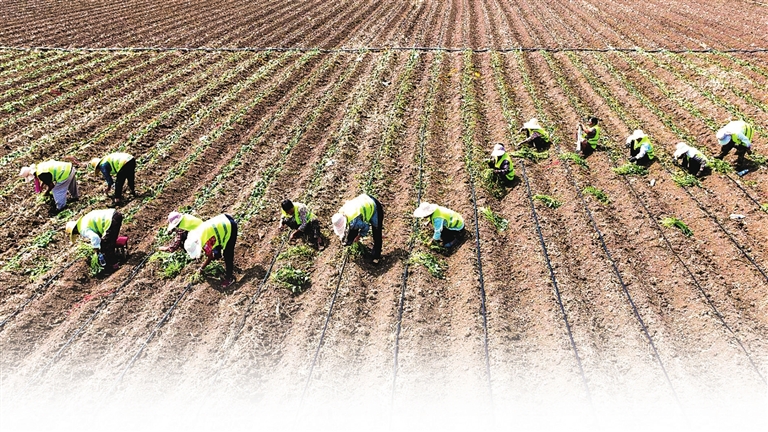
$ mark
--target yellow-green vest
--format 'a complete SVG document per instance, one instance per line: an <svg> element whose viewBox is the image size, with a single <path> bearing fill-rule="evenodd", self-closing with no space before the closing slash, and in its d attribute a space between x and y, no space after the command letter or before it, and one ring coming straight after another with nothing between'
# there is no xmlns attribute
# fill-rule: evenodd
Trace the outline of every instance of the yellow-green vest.
<svg viewBox="0 0 768 432"><path fill-rule="evenodd" d="M78 220L77 225L78 232L82 234L84 231L89 229L99 235L100 237L104 235L111 225L115 210L113 209L106 209L104 210L94 210L83 216Z"/></svg>
<svg viewBox="0 0 768 432"><path fill-rule="evenodd" d="M362 194L354 199L346 202L339 211L345 215L348 224L357 217L362 215L362 220L369 224L375 212L375 203L371 197L365 194Z"/></svg>
<svg viewBox="0 0 768 432"><path fill-rule="evenodd" d="M590 146L593 150L596 149L597 145L599 142L601 132L601 128L597 125L596 125L592 128L596 131L594 137L588 139L587 141Z"/></svg>
<svg viewBox="0 0 768 432"><path fill-rule="evenodd" d="M549 136L547 132L542 128L538 128L536 129L526 129L530 132L531 136L534 132L537 133L546 140L549 141Z"/></svg>
<svg viewBox="0 0 768 432"><path fill-rule="evenodd" d="M70 175L72 171L72 163L49 160L36 165L36 176L45 173L50 173L53 178L53 182L58 183L65 181Z"/></svg>
<svg viewBox="0 0 768 432"><path fill-rule="evenodd" d="M180 222L177 227L180 229L188 232L193 230L202 224L203 222L202 220L194 216L186 214L183 214Z"/></svg>
<svg viewBox="0 0 768 432"><path fill-rule="evenodd" d="M497 157L494 165L496 169L501 169L502 164L505 160L509 162L509 171L506 176L507 180L513 181L515 174L512 161L508 153L505 153L499 157Z"/></svg>
<svg viewBox="0 0 768 432"><path fill-rule="evenodd" d="M645 136L639 140L635 140L633 148L636 150L640 149L642 145L647 143L649 145L649 149L646 153L650 161L654 159L654 153L652 144L649 139L648 136Z"/></svg>
<svg viewBox="0 0 768 432"><path fill-rule="evenodd" d="M293 217L297 224L301 226L301 219L299 213L300 209L306 209L306 214L307 222L309 222L315 218L314 214L310 211L306 205L302 203L294 202L294 210ZM292 216L288 214L281 208L281 213L283 218L289 218Z"/></svg>
<svg viewBox="0 0 768 432"><path fill-rule="evenodd" d="M749 124L741 120L730 122L728 130L738 130L751 141L753 136L754 131L753 127ZM741 141L741 139L735 134L731 134L731 139L735 145L747 145Z"/></svg>
<svg viewBox="0 0 768 432"><path fill-rule="evenodd" d="M103 165L104 163L108 163L110 167L110 175L115 176L124 165L134 157L129 154L125 153L113 153L108 155L107 155L100 160L99 166Z"/></svg>
<svg viewBox="0 0 768 432"><path fill-rule="evenodd" d="M220 246L224 249L230 240L232 229L231 223L227 215L221 214L204 222L199 227L201 230L201 243L204 244L213 236L216 240L216 241L213 247Z"/></svg>
<svg viewBox="0 0 768 432"><path fill-rule="evenodd" d="M447 208L441 206L437 206L437 209L431 214L430 219L434 226L434 218L440 218L446 221L443 227L454 230L461 230L464 226L464 221L462 216L458 213L454 211Z"/></svg>

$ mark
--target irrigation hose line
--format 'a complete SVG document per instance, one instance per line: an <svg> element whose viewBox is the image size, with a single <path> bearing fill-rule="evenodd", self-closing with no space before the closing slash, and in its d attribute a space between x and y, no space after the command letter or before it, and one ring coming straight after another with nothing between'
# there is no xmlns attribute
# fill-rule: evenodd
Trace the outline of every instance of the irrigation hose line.
<svg viewBox="0 0 768 432"><path fill-rule="evenodd" d="M53 275L42 285L22 304L11 314L3 320L0 324L0 333L4 328L4 327L8 322L19 314L29 304L46 290L63 272L74 264L78 260L72 260Z"/></svg>
<svg viewBox="0 0 768 432"><path fill-rule="evenodd" d="M453 53L471 51L475 53L484 53L497 52L501 53L520 52L547 52L551 53L564 52L582 52L587 53L622 52L631 53L635 52L656 53L663 53L667 52L679 54L694 53L714 53L751 54L768 52L768 48L740 49L736 48L724 49L700 48L688 49L669 49L661 48L645 49L640 47L624 48L617 47L605 48L553 47L525 47L487 48L406 46L343 48L295 47L154 47L150 46L142 47L64 47L42 46L19 47L13 46L0 46L0 50L29 51L55 51L75 53L82 52L162 52L170 51L177 52L196 52L219 53L242 52L291 52L347 53L399 51L442 52Z"/></svg>
<svg viewBox="0 0 768 432"><path fill-rule="evenodd" d="M526 190L531 209L531 213L549 273L558 304L565 324L568 337L575 356L579 371L588 401L594 412L591 394L578 350L573 336L571 327L561 296L557 280L544 239L533 199L528 177L526 171L525 162L521 160L521 171L525 182Z"/></svg>

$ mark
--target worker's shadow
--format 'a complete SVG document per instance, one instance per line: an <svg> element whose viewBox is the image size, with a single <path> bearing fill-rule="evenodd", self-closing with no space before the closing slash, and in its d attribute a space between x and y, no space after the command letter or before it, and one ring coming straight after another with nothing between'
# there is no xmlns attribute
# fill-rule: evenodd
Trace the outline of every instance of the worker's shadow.
<svg viewBox="0 0 768 432"><path fill-rule="evenodd" d="M259 284L263 279L266 272L262 266L258 265L245 269L241 269L236 264L234 270L235 282L224 289L221 285L221 278L206 277L206 281L212 289L226 295L232 294L243 286L254 283Z"/></svg>
<svg viewBox="0 0 768 432"><path fill-rule="evenodd" d="M367 252L364 257L355 259L354 262L371 275L378 276L385 274L397 263L408 258L408 252L404 249L400 247L393 249L387 253L383 253L381 259L378 264L375 265L370 262L370 256Z"/></svg>

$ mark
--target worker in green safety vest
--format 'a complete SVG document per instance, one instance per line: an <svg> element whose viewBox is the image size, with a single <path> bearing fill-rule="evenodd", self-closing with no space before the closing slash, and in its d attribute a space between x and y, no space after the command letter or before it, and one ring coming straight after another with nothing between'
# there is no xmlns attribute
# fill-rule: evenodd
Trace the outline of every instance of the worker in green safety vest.
<svg viewBox="0 0 768 432"><path fill-rule="evenodd" d="M299 236L303 235L308 242L319 250L323 245L323 241L320 230L320 224L318 219L305 204L285 199L281 204L280 228L287 226L294 230L289 237L289 241L293 241Z"/></svg>
<svg viewBox="0 0 768 432"><path fill-rule="evenodd" d="M379 264L381 257L384 210L380 202L375 198L366 194L362 194L352 200L346 202L332 218L332 225L334 232L340 239L344 246L349 246L367 236L369 230L373 232L373 250L369 261L375 265Z"/></svg>
<svg viewBox="0 0 768 432"><path fill-rule="evenodd" d="M232 216L225 214L220 214L200 224L189 233L184 243L184 248L192 259L199 259L204 252L207 258L199 269L200 274L213 259L224 259L226 272L221 284L222 288L226 288L234 284L234 250L239 226Z"/></svg>
<svg viewBox="0 0 768 432"><path fill-rule="evenodd" d="M68 222L65 227L66 232L71 242L74 243L78 234L89 241L91 246L98 257L99 263L104 267L104 271L110 272L119 269L115 253L115 249L123 219L122 214L114 209L105 209L101 210L94 210L76 220Z"/></svg>
<svg viewBox="0 0 768 432"><path fill-rule="evenodd" d="M517 144L518 148L525 144L532 143L537 151L543 151L551 146L549 135L539 123L535 117L524 123L522 128L519 131L519 133L524 133L527 138Z"/></svg>
<svg viewBox="0 0 768 432"><path fill-rule="evenodd" d="M136 159L128 153L112 153L100 158L95 158L91 159L90 164L96 176L102 175L107 184L105 191L107 195L114 183L115 188L113 201L117 202L121 202L123 188L126 180L132 195L136 197L135 184Z"/></svg>
<svg viewBox="0 0 768 432"><path fill-rule="evenodd" d="M158 248L161 251L170 252L174 252L181 248L188 235L188 233L198 227L204 221L190 214L185 214L174 211L168 215L168 221L167 234L174 234L174 241L169 245Z"/></svg>
<svg viewBox="0 0 768 432"><path fill-rule="evenodd" d="M673 160L676 164L678 163L691 174L701 177L705 172L708 167L708 160L702 152L690 146L683 142L676 143L676 150L673 156Z"/></svg>
<svg viewBox="0 0 768 432"><path fill-rule="evenodd" d="M643 131L638 129L633 132L626 140L626 147L630 149L630 156L629 161L640 165L649 165L654 159L654 152L653 147L649 138Z"/></svg>
<svg viewBox="0 0 768 432"><path fill-rule="evenodd" d="M45 185L46 189L43 193L47 196L52 195L56 211L61 211L66 205L68 192L72 199L78 199L79 195L76 177L76 170L73 164L78 162L71 157L71 162L65 162L53 160L49 160L21 168L19 175L24 178L29 182L35 181L35 191L38 193L43 192L41 185Z"/></svg>
<svg viewBox="0 0 768 432"><path fill-rule="evenodd" d="M580 141L577 133L577 151L581 157L586 157L596 150L601 136L601 127L598 125L599 119L593 116L589 118L588 123L585 125L579 122L578 126L581 130L583 134Z"/></svg>
<svg viewBox="0 0 768 432"><path fill-rule="evenodd" d="M721 153L715 156L716 159L723 159L732 149L736 148L737 160L737 164L742 165L745 161L745 154L752 154L752 140L754 132L754 128L749 124L742 120L732 121L716 132L716 136L721 147Z"/></svg>
<svg viewBox="0 0 768 432"><path fill-rule="evenodd" d="M447 208L426 202L422 202L412 215L417 218L428 218L433 227L434 233L429 242L430 245L436 242L442 243L442 247L450 248L456 245L463 237L465 233L463 217L458 213Z"/></svg>
<svg viewBox="0 0 768 432"><path fill-rule="evenodd" d="M490 174L494 181L507 185L511 184L515 177L515 170L512 161L503 144L498 143L494 145L490 158L486 159L486 162L490 170Z"/></svg>

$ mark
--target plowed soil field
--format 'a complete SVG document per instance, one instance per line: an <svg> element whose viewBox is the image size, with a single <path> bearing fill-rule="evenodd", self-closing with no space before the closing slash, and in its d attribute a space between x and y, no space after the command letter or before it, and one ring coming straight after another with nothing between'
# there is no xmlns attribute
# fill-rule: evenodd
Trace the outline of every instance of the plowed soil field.
<svg viewBox="0 0 768 432"><path fill-rule="evenodd" d="M38 2L3 2L0 50L0 425L5 429L255 429L529 429L766 428L768 360L768 5L751 1L520 1L512 0L396 1L218 1ZM88 263L64 234L64 224L94 209L114 206L103 194L104 182L79 167L80 198L58 214L16 174L23 165L71 156L83 161L115 151L130 152L137 160L137 193L118 208L126 218L121 232L130 237L130 257L114 274L91 276ZM198 263L189 263L171 278L156 249L166 241L167 213L181 209L205 219L227 212L240 223L235 252L235 284L223 290L216 275L194 278ZM377 266L339 244L329 220L345 201L363 193L376 196L385 209L383 261ZM739 166L734 155L698 181L686 177L671 159L677 142L689 142L711 157L719 152L715 131L735 118L754 125L753 153ZM483 179L484 161L496 142L518 151L522 123L536 117L553 139L547 153L514 152L515 182L502 190ZM431 250L423 241L433 233L410 216L422 200L458 210L466 221L467 237L451 252ZM321 220L327 248L309 254L278 228L280 202L286 197L307 203ZM625 138L637 128L651 136L657 158L643 174L619 175L613 169L628 162ZM595 114L604 130L598 151L583 159L574 158L576 124ZM309 275L303 292L291 292L276 276L290 266ZM442 266L435 274L416 260L426 254ZM662 222L669 217L683 221L691 234ZM561 205L547 205L544 194Z"/></svg>

